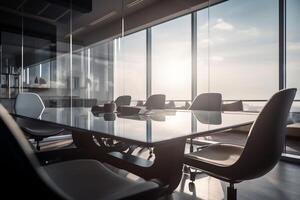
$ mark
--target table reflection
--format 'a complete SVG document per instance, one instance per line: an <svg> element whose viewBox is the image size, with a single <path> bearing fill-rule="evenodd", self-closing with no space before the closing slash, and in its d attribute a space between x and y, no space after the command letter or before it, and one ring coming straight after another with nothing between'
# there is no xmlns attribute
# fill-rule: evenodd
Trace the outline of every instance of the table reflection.
<svg viewBox="0 0 300 200"><path fill-rule="evenodd" d="M93 114L89 108L47 108L41 116L41 120L48 121L68 126L72 128L78 128L93 132L95 134L103 134L120 137L137 141L149 143L153 143L180 137L187 137L201 134L213 130L217 130L231 127L232 126L248 124L256 120L257 114L253 113L235 112L237 113L226 113L211 111L194 111L172 110L153 110L143 115L138 115L124 116L118 113L103 113Z"/></svg>

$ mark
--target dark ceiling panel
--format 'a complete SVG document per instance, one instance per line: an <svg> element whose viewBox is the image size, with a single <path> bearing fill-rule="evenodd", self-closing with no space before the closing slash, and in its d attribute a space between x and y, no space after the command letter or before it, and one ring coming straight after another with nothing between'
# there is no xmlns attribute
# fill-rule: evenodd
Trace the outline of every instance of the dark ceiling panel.
<svg viewBox="0 0 300 200"><path fill-rule="evenodd" d="M68 9L64 7L53 4L52 4L39 16L42 16L48 18L52 20L56 20L57 18L62 16Z"/></svg>
<svg viewBox="0 0 300 200"><path fill-rule="evenodd" d="M26 14L27 13L31 14L36 15L40 13L41 10L42 12L44 8L45 10L45 8L49 3L43 0L27 0L25 4L23 6L23 10Z"/></svg>
<svg viewBox="0 0 300 200"><path fill-rule="evenodd" d="M91 12L92 10L92 0L72 0L72 6L73 10L76 10L84 13ZM70 6L70 0L47 0L48 2L52 3L69 8ZM100 1L102 0L97 0ZM104 4L103 6L105 6Z"/></svg>
<svg viewBox="0 0 300 200"><path fill-rule="evenodd" d="M16 9L23 4L24 0L1 0L0 2L0 6L12 9Z"/></svg>

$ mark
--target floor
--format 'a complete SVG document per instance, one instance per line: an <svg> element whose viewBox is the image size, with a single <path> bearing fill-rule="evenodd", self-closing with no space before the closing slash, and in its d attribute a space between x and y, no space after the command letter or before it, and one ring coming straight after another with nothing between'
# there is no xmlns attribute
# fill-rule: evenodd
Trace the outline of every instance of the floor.
<svg viewBox="0 0 300 200"><path fill-rule="evenodd" d="M240 183L236 185L238 192L238 199L253 200L300 200L300 165L297 165L285 162L280 162L271 172L264 176L260 178L253 180ZM220 200L226 198L226 188L228 184L211 177L204 174L200 174L194 183L190 182L188 175L184 175L180 184L174 193L170 196L161 198L160 200Z"/></svg>
<svg viewBox="0 0 300 200"><path fill-rule="evenodd" d="M273 170L263 177L253 180L240 183L236 185L238 192L238 199L253 200L300 200L300 165L298 165L286 162L280 161L278 165ZM160 198L160 200L219 200L226 199L226 188L228 184L202 173L197 176L195 181L193 184L189 179L188 173L183 175L181 182L176 190L172 195ZM72 145L72 140L63 140L59 142L47 142L42 145L42 149L54 149ZM230 137L212 138L214 139L225 140L221 142L231 141L235 140L239 142L244 142L246 139L239 134L234 136L234 134ZM123 171L125 170L113 170L121 175L129 178L138 180L139 178L134 175ZM148 152L142 152L141 157L148 158ZM189 150L189 143L186 146L186 154Z"/></svg>

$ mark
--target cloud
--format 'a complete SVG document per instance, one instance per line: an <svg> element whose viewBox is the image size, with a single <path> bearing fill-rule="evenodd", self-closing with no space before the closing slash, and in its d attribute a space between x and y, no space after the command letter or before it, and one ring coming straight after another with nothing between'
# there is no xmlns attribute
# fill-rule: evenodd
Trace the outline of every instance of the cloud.
<svg viewBox="0 0 300 200"><path fill-rule="evenodd" d="M220 19L217 19L217 23L212 27L215 29L227 31L232 31L234 28L235 27L231 24L227 22L225 22L222 18L218 18Z"/></svg>
<svg viewBox="0 0 300 200"><path fill-rule="evenodd" d="M260 32L258 28L254 27L249 27L249 28L241 30L239 30L239 33L246 34L244 35L252 36L256 37L260 35Z"/></svg>

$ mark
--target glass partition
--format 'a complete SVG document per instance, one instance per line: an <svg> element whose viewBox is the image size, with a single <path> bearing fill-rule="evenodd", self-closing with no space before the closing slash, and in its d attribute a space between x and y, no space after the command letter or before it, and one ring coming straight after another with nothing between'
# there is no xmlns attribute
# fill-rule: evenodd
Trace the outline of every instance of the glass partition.
<svg viewBox="0 0 300 200"><path fill-rule="evenodd" d="M191 96L191 15L185 15L187 16L180 17L168 22L155 26L151 28L152 36L152 94L165 94L167 100L190 100Z"/></svg>
<svg viewBox="0 0 300 200"><path fill-rule="evenodd" d="M33 7L29 0L17 5L0 1L0 53L1 58L0 101L10 112L14 112L14 101L19 92L32 92L40 95L46 107L50 109L60 107L69 109L83 107L90 108L95 105L102 105L113 100L122 95L129 95L133 98L131 105L135 105L137 100L145 100L151 94L165 94L167 100L181 101L180 109L188 108L183 103L191 101L194 96L206 92L218 92L222 94L224 103L242 99L245 111L259 111L272 94L280 89L279 82L286 81L286 87L300 87L298 77L299 71L299 32L297 22L300 4L297 0L283 0L286 4L286 16L279 16L279 0L188 1L175 11L159 1L103 1L83 1L72 0L69 5L63 4L59 1L42 0ZM286 17L286 67L279 65L279 17ZM295 124L300 121L298 114L300 108L298 91L289 122ZM56 116L62 120L67 113L60 112ZM289 146L288 152L295 152L296 146ZM84 114L83 118L87 119L92 116ZM153 12L155 8L164 12ZM278 73L283 68L285 73ZM198 128L192 125L192 129Z"/></svg>
<svg viewBox="0 0 300 200"><path fill-rule="evenodd" d="M291 125L288 125L286 141L286 153L300 156L300 130L299 126L300 120L300 114L299 116L300 107L299 96L300 82L299 76L300 72L300 36L299 38L300 30L298 21L300 17L299 9L300 5L300 1L294 0L287 0L286 3L286 87L294 87L298 89L296 96L296 101L294 101L292 108L293 113L291 114L290 121Z"/></svg>
<svg viewBox="0 0 300 200"><path fill-rule="evenodd" d="M235 0L231 0L197 12L197 20L198 64L198 94L207 91L221 93L224 100L267 100L272 94L278 90L279 81L278 58L278 1L259 0L253 1Z"/></svg>
<svg viewBox="0 0 300 200"><path fill-rule="evenodd" d="M134 33L119 39L114 39L114 97L116 98L122 95L130 95L133 101L146 99L146 31L144 30L139 32Z"/></svg>

